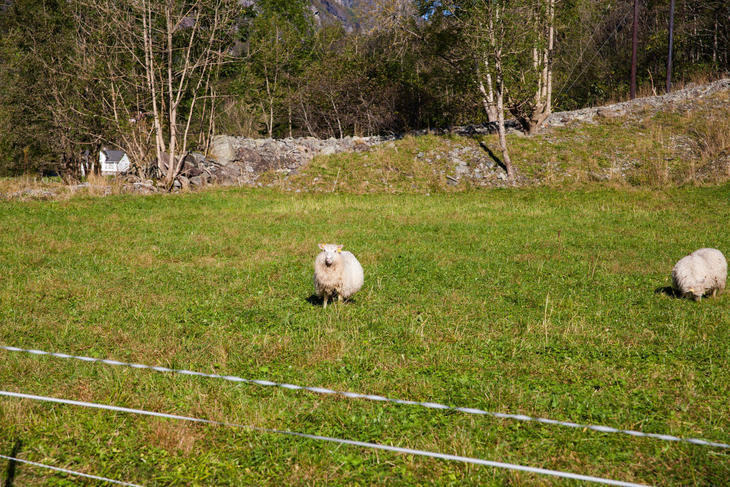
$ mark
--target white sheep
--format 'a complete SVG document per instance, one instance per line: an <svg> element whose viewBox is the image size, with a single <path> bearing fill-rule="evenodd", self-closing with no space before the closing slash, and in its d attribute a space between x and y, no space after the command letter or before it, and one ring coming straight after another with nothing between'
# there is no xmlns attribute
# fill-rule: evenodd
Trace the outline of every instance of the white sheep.
<svg viewBox="0 0 730 487"><path fill-rule="evenodd" d="M314 285L316 294L323 299L325 309L329 299L337 295L340 302L349 298L362 288L364 281L364 274L362 266L351 252L342 250L343 245L329 244L318 244L321 251L315 259L314 268Z"/></svg>
<svg viewBox="0 0 730 487"><path fill-rule="evenodd" d="M697 301L707 294L714 296L725 288L727 273L727 263L725 258L719 250L710 248L702 248L680 259L672 270L672 280L674 289L683 297L690 297Z"/></svg>

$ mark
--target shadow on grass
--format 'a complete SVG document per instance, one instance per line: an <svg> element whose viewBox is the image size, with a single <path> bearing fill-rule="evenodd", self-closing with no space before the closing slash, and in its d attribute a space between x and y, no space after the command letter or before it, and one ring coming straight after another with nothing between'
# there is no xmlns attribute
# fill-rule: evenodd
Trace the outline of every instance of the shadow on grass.
<svg viewBox="0 0 730 487"><path fill-rule="evenodd" d="M308 302L313 306L322 306L323 304L323 299L315 294L313 294L306 298L307 303Z"/></svg>
<svg viewBox="0 0 730 487"><path fill-rule="evenodd" d="M17 462L10 460L7 466L4 487L13 487L16 471ZM22 441L18 439L15 443L9 456L17 458L19 452L22 446Z"/></svg>
<svg viewBox="0 0 730 487"><path fill-rule="evenodd" d="M677 290L670 286L665 286L657 288L654 291L655 294L663 294L670 297L677 299L681 299L683 297L682 296Z"/></svg>
<svg viewBox="0 0 730 487"><path fill-rule="evenodd" d="M323 306L323 298L316 295L317 294L312 294L305 300L313 306ZM329 301L328 306L339 304L349 304L357 302L352 298L347 299L342 303L338 303L337 297Z"/></svg>

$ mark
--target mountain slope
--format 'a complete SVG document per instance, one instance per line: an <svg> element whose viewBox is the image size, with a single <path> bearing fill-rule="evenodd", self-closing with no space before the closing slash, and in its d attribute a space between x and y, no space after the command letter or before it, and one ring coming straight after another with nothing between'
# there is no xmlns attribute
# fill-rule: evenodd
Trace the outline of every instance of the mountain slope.
<svg viewBox="0 0 730 487"><path fill-rule="evenodd" d="M376 0L312 0L312 10L321 25L332 22L338 22L342 24L348 32L368 26L368 21L376 6Z"/></svg>

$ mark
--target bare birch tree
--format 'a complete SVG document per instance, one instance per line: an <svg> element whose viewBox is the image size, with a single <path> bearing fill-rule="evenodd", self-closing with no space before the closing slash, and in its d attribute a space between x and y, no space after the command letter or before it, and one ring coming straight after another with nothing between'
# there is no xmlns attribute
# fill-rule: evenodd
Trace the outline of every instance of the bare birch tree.
<svg viewBox="0 0 730 487"><path fill-rule="evenodd" d="M526 13L531 20L527 28L527 39L531 45L532 65L523 64L520 73L520 80L527 89L532 85L534 92L534 96L524 93L525 90L513 90L514 96L510 96L508 105L511 112L520 123L524 131L529 134L534 134L551 113L552 105L552 75L554 44L555 0L533 0L531 7Z"/></svg>
<svg viewBox="0 0 730 487"><path fill-rule="evenodd" d="M505 108L512 113L527 133L533 134L550 114L552 101L552 63L554 39L555 0L531 0L527 3L505 0L473 0L449 2L450 15L461 25L464 39L474 60L476 84L489 122L496 122L500 147L505 168L510 179L516 176L507 145L504 115Z"/></svg>
<svg viewBox="0 0 730 487"><path fill-rule="evenodd" d="M212 87L220 65L225 60L239 6L236 0L77 0L77 21L81 34L79 49L87 51L78 57L80 76L94 77L101 86L100 95L106 111L103 115L111 120L116 128L117 144L128 152L139 171L149 173L152 168L169 188L180 171L193 134L204 134L202 142L206 147L213 130L202 128L203 124L212 124L215 99Z"/></svg>
<svg viewBox="0 0 730 487"><path fill-rule="evenodd" d="M509 2L485 0L475 0L475 1L449 5L455 21L461 23L465 41L475 60L475 72L477 86L482 96L482 102L489 122L496 122L502 162L510 180L515 178L515 169L512 164L507 143L504 113L507 94L505 74L505 63L510 61L510 57L513 53L513 17L515 13L511 10L506 10L504 4Z"/></svg>

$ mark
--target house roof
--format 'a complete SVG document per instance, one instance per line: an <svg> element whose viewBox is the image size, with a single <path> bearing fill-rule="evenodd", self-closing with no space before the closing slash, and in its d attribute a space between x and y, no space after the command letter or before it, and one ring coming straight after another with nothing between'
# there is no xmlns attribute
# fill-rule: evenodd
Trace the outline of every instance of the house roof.
<svg viewBox="0 0 730 487"><path fill-rule="evenodd" d="M120 150L105 150L103 151L107 158L107 163L119 163L124 156L125 156L125 152Z"/></svg>

